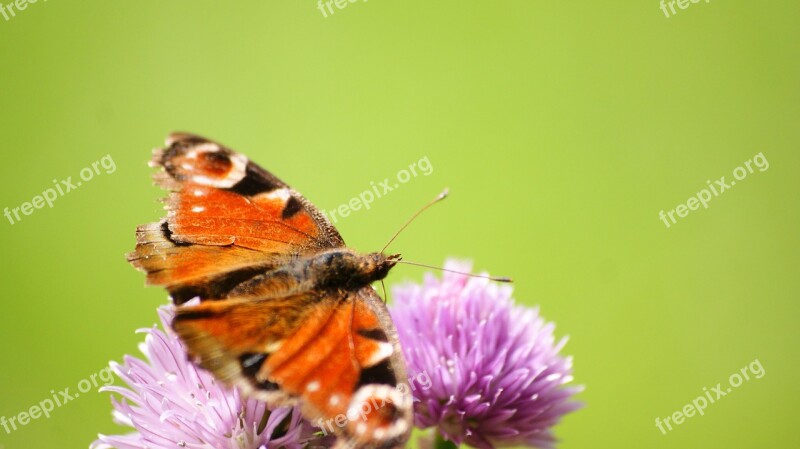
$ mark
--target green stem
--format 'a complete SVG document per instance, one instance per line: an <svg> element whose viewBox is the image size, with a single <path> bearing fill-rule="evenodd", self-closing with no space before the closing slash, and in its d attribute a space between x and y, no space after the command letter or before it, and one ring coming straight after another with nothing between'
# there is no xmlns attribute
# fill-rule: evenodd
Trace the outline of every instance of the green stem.
<svg viewBox="0 0 800 449"><path fill-rule="evenodd" d="M435 431L434 449L458 449L458 445L450 441L444 439L442 435L437 431Z"/></svg>

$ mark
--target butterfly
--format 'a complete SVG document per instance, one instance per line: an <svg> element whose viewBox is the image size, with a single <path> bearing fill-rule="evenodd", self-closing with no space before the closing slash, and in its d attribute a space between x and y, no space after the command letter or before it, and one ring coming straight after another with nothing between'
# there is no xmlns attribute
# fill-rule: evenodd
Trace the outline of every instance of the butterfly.
<svg viewBox="0 0 800 449"><path fill-rule="evenodd" d="M405 445L412 425L412 399L397 333L383 300L377 295L371 283L383 279L399 260L399 255L363 254L348 248L327 217L300 194L243 155L210 140L190 134L173 133L167 139L165 148L155 150L150 165L161 169L153 175L156 183L170 192L164 200L167 214L161 221L138 226L136 249L126 257L135 267L147 273L147 284L166 287L177 311L170 326L183 342L191 359L224 383L274 406L298 404L306 419L337 436L337 448L389 449Z"/></svg>

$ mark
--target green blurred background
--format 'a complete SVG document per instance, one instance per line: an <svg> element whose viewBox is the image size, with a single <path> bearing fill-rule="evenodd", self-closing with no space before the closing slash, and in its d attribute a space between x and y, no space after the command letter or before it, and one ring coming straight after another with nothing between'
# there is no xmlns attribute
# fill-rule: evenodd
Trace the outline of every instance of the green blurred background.
<svg viewBox="0 0 800 449"><path fill-rule="evenodd" d="M540 309L570 341L564 352L575 356L575 380L587 388L579 397L588 405L556 427L562 448L717 448L796 447L798 383L798 207L800 159L800 4L795 1L718 1L696 3L667 19L656 1L570 2L359 1L325 18L314 1L141 1L131 2L41 0L7 21L0 17L0 134L2 141L0 207L18 207L51 186L110 153L118 170L100 175L13 225L1 217L3 309L0 313L0 416L12 416L105 367L108 361L137 351L134 330L156 322L155 307L166 301L164 290L143 287L144 276L126 264L123 254L134 247L134 226L161 217L160 191L152 186L146 160L170 130L187 130L214 138L251 156L328 211L427 155L434 169L336 224L350 246L365 251L377 250L412 212L448 185L453 196L423 216L392 245L408 259L440 265L448 255L473 259L477 270L515 277L515 298ZM115 432L108 395L92 392L8 435L0 428L0 448L85 448L99 432ZM657 214L678 204L762 151L771 165L667 229ZM654 424L757 358L767 372L663 436ZM422 278L422 269L398 266L389 283Z"/></svg>

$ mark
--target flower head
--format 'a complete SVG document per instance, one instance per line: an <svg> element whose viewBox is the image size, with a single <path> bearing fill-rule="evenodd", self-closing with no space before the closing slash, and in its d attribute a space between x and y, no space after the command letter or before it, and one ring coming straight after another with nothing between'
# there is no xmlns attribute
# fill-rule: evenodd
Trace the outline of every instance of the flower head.
<svg viewBox="0 0 800 449"><path fill-rule="evenodd" d="M510 286L501 286L484 279L445 272L441 281L429 274L423 285L410 284L393 289L394 305L391 310L405 355L415 399L415 424L420 428L436 427L445 438L457 444L465 443L483 449L512 445L529 445L547 448L553 446L555 439L550 429L565 414L580 408L580 404L570 399L581 387L562 387L571 380L571 359L558 354L566 342L564 338L557 342L553 336L554 324L545 322L538 314L538 310L514 305ZM469 273L470 264L448 261L446 269ZM430 379L423 385L414 385L414 379Z"/></svg>
<svg viewBox="0 0 800 449"><path fill-rule="evenodd" d="M102 389L120 395L122 400L112 397L114 421L133 428L137 431L126 435L102 435L91 445L91 449L174 449L178 448L203 449L302 449L313 437L314 428L293 408L269 408L262 402L241 397L237 389L229 389L215 382L212 375L195 367L187 358L186 353L177 336L155 328L145 330L147 336L140 348L147 360L126 356L122 365L111 362L112 369L129 387L107 386ZM166 330L172 316L171 308L161 307L159 313L163 325Z"/></svg>

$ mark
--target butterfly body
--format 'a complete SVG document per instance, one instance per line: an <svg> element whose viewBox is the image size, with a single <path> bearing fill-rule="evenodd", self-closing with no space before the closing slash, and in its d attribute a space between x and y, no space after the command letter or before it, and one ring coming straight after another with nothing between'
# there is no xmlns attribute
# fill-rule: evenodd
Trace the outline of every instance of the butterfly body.
<svg viewBox="0 0 800 449"><path fill-rule="evenodd" d="M284 296L291 293L316 290L358 290L385 278L389 271L395 264L396 256L387 256L381 253L361 254L348 249L335 249L307 257L293 256L276 268L254 273L251 277L236 284L226 293L225 297L239 298L248 297L262 297L276 295Z"/></svg>
<svg viewBox="0 0 800 449"><path fill-rule="evenodd" d="M343 239L320 211L293 189L242 155L201 137L175 133L167 139L167 147L156 151L151 164L164 169L155 175L156 182L171 192L166 199L167 217L160 222L143 225L137 229L137 249L127 257L132 264L147 273L148 284L165 286L177 308L172 326L197 364L213 373L219 380L274 405L299 404L307 419L338 436L342 447L386 449L400 446L407 440L411 424L411 397L397 335L386 308L370 284L385 277L400 257L381 253L360 253L344 246Z"/></svg>

